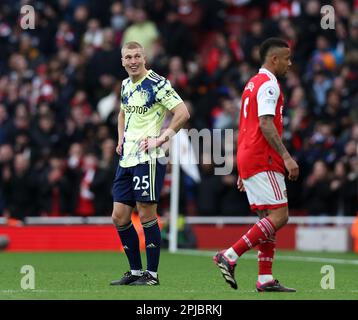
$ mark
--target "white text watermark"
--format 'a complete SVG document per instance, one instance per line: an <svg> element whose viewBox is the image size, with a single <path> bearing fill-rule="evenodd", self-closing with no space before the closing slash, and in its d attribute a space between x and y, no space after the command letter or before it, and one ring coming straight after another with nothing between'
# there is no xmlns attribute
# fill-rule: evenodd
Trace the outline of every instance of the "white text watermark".
<svg viewBox="0 0 358 320"><path fill-rule="evenodd" d="M25 274L21 279L20 285L23 290L29 290L27 289L34 290L35 288L35 270L33 266L29 265L24 265L23 267L22 265L20 272L21 274Z"/></svg>
<svg viewBox="0 0 358 320"><path fill-rule="evenodd" d="M329 289L335 289L335 271L333 266L329 265L325 265L321 267L321 271L320 272L321 274L325 274L322 278L320 284L322 289L326 290Z"/></svg>
<svg viewBox="0 0 358 320"><path fill-rule="evenodd" d="M321 24L321 28L325 30L330 29L335 29L335 10L333 6L329 5L324 5L323 7L322 5L320 12L323 16L322 15L320 26Z"/></svg>
<svg viewBox="0 0 358 320"><path fill-rule="evenodd" d="M35 29L35 10L33 6L29 5L25 5L21 7L20 12L21 14L20 25L23 30L31 29Z"/></svg>

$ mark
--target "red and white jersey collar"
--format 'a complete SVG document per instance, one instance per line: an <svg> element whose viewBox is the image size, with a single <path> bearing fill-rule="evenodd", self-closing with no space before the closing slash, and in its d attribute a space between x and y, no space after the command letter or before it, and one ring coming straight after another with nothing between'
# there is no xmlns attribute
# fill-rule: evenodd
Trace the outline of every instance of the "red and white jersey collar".
<svg viewBox="0 0 358 320"><path fill-rule="evenodd" d="M272 80L277 82L276 76L271 72L268 69L264 68L260 68L259 71L259 73L268 75L271 81Z"/></svg>

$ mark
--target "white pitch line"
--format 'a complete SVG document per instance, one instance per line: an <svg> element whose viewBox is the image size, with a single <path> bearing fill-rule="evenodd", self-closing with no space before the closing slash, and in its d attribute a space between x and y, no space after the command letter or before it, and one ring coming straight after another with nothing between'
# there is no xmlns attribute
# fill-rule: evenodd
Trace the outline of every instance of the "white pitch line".
<svg viewBox="0 0 358 320"><path fill-rule="evenodd" d="M276 260L289 261L312 262L322 263L343 264L347 264L358 265L358 260L341 259L331 258L314 257L298 256L287 256L283 255L281 256L279 255L275 257ZM213 256L217 253L213 251L183 249L177 250L177 254L183 254L201 256ZM253 254L244 254L241 259L257 259L257 255Z"/></svg>

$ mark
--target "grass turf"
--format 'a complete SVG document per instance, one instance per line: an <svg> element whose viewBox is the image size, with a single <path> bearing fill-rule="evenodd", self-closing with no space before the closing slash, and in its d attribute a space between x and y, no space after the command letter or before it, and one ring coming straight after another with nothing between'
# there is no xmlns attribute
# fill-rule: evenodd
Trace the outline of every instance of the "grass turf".
<svg viewBox="0 0 358 320"><path fill-rule="evenodd" d="M332 300L358 300L358 256L352 253L308 253L281 250L276 253L276 259L274 265L274 274L283 284L297 289L298 293L258 293L254 291L257 274L257 261L255 252L249 252L242 257L236 270L236 279L239 286L238 290L231 289L224 281L218 269L212 262L212 252L194 251L183 251L177 254L171 254L166 251L162 251L159 273L161 286L152 287L109 286L109 282L120 277L128 268L126 257L122 253L106 252L37 253L0 253L0 300L19 299L75 299L162 300L297 300ZM23 290L20 285L23 275L20 271L23 265L32 265L35 270L35 290ZM322 289L320 284L323 276L320 269L325 265L333 265L335 272L335 289ZM145 262L145 254L141 257Z"/></svg>

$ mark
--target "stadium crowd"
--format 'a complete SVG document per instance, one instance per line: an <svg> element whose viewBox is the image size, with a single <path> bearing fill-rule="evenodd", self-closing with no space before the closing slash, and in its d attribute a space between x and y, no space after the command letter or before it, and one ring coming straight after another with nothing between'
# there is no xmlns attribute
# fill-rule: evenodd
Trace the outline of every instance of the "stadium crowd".
<svg viewBox="0 0 358 320"><path fill-rule="evenodd" d="M317 0L298 1L280 0L261 1L239 0L145 0L83 0L29 1L1 0L0 5L0 214L17 219L27 216L109 216L112 209L111 187L118 160L115 151L117 140L117 118L121 81L128 76L121 64L121 44L130 40L140 41L148 54L148 67L169 79L190 109L191 117L187 128L232 129L236 140L241 91L245 83L261 66L257 47L268 36L278 36L287 40L292 48L293 65L287 77L280 82L285 95L284 122L285 127L284 140L291 154L299 161L301 175L298 182L287 182L290 207L294 214L323 215L355 215L358 210L358 1L328 0L335 10L335 29L324 29L321 25L321 3ZM233 173L223 176L213 175L215 164L207 164L210 154L200 154L201 182L197 184L182 172L181 195L181 212L187 215L249 215L249 209L245 195L236 189L237 173L235 167L236 141L224 141L223 147L233 155L225 160L234 164ZM23 30L20 25L20 7L27 3L35 8L35 28ZM169 166L159 212L164 215L169 206L170 171Z"/></svg>

